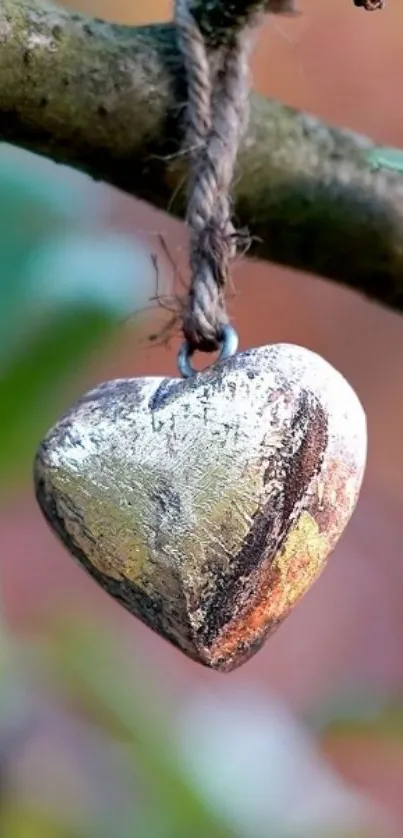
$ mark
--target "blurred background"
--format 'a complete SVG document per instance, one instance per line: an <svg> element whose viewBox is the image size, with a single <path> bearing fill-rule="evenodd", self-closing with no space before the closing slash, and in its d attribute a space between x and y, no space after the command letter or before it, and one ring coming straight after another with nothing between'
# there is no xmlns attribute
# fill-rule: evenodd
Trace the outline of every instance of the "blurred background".
<svg viewBox="0 0 403 838"><path fill-rule="evenodd" d="M244 347L285 340L313 348L341 370L356 389L369 415L369 466L357 511L322 577L293 614L256 657L238 672L225 676L206 671L179 654L126 613L93 583L58 544L37 510L30 481L31 463L40 435L83 390L108 377L176 374L177 340L155 347L146 337L162 328L169 314L147 302L156 295L156 263L162 291L169 287L177 266L186 282L186 238L182 224L84 176L0 144L0 348L0 540L2 616L0 659L0 830L13 838L76 836L159 838L298 838L340 835L382 837L403 835L403 567L402 555L403 477L402 421L403 417L403 319L325 282L268 264L241 263L234 273L235 294L229 303ZM403 10L398 0L389 0L383 13L366 14L347 0L299 0L302 14L296 19L270 18L261 33L253 62L255 88L336 124L372 135L379 143L403 147L403 123L399 107L403 67ZM172 10L167 0L73 0L76 10L128 24L169 20Z"/></svg>

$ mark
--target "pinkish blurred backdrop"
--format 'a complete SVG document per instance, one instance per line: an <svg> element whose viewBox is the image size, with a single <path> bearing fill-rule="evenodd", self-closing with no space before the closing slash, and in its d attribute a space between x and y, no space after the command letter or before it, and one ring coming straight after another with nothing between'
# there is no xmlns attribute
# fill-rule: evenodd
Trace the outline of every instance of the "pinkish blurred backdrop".
<svg viewBox="0 0 403 838"><path fill-rule="evenodd" d="M318 351L340 369L357 389L369 417L369 467L357 512L323 576L296 611L255 659L230 677L234 684L258 682L267 690L275 690L298 711L311 708L318 699L353 681L392 692L403 688L403 566L402 546L403 516L403 319L322 281L266 264L251 265L247 262L237 268L235 275L236 296L230 304L244 347L281 340L304 344ZM383 13L367 14L353 7L351 0L300 0L301 16L295 20L271 18L262 30L254 60L254 85L262 92L314 113L331 122L373 135L379 142L403 147L403 121L400 98L403 75L403 8L397 0L389 0ZM3 596L7 618L16 630L27 630L50 610L92 609L116 622L135 648L140 647L173 690L185 691L198 682L211 683L220 676L204 671L167 646L120 609L79 570L47 530L29 490L3 506L0 515L1 568ZM403 830L403 752L396 745L361 739L353 742L326 742L328 753L345 776L388 806ZM170 348L138 346L138 337L128 325L112 355L99 357L97 364L80 375L76 391L105 377L144 374L175 374L175 341ZM158 251L156 232L162 234L175 260L186 265L185 236L181 224L108 188L105 192L105 224L145 235L154 253ZM74 0L75 8L125 22L148 22L170 18L170 3L154 0L144 4L136 0Z"/></svg>

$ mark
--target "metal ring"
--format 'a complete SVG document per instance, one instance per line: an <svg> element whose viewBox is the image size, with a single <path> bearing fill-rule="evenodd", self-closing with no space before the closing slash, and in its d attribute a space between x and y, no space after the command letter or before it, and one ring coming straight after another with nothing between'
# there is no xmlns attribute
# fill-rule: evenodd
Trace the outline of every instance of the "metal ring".
<svg viewBox="0 0 403 838"><path fill-rule="evenodd" d="M214 363L228 358L234 355L237 351L239 340L237 332L228 324L222 327L220 342L220 346L218 359ZM188 378L193 376L200 372L192 367L190 360L195 351L190 345L188 341L184 341L179 351L177 361L179 371L183 378Z"/></svg>

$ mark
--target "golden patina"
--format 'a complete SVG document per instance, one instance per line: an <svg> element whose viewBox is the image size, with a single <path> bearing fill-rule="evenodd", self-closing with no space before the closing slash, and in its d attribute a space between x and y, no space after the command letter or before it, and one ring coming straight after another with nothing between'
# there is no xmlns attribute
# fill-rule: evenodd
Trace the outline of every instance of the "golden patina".
<svg viewBox="0 0 403 838"><path fill-rule="evenodd" d="M291 530L282 548L273 560L272 566L279 574L276 589L279 595L272 601L277 614L271 614L271 618L280 618L282 613L293 607L300 599L320 573L329 551L329 542L325 534L321 533L317 523L309 512L304 510Z"/></svg>

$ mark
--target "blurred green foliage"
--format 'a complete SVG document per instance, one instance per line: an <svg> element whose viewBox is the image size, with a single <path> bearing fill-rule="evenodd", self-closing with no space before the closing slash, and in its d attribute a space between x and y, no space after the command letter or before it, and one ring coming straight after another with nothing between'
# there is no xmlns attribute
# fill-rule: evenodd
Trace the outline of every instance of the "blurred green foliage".
<svg viewBox="0 0 403 838"><path fill-rule="evenodd" d="M0 145L0 457L2 484L10 488L10 483L27 476L27 469L41 436L66 404L66 388L93 349L113 336L121 320L143 307L148 298L150 270L144 270L145 257L141 247L126 236L106 232L94 224L95 207L82 183L74 185L52 165L35 164L35 159Z"/></svg>
<svg viewBox="0 0 403 838"><path fill-rule="evenodd" d="M164 691L160 684L153 684L145 666L131 667L110 628L77 623L76 618L71 624L52 628L44 640L15 645L2 631L0 678L0 833L8 838L240 838L307 838L301 834L286 835L282 827L263 823L258 836L236 827L219 806L213 804L192 774L156 699ZM66 403L71 383L91 352L111 338L122 319L145 305L150 289L147 285L144 254L139 245L122 236L108 234L94 225L96 208L80 181L15 150L0 146L0 488L3 493L29 475L38 440ZM26 726L31 704L35 705L39 702L54 704L68 713L103 744L102 757L90 758L83 775L99 774L114 748L119 750L119 770L112 767L108 780L100 781L101 792L89 807L79 802L62 806L42 802L9 781L7 767L15 754L11 729ZM333 710L322 716L322 729L349 719L353 728L357 725L357 714ZM379 724L379 715L366 716L358 711L358 723ZM394 709L393 724L401 736L402 711ZM214 777L221 766L212 763L210 773ZM82 759L91 748L83 743ZM51 778L54 766L44 765ZM17 753L22 750L17 736Z"/></svg>

